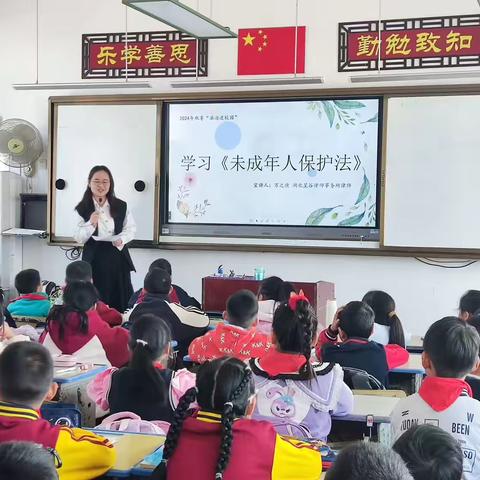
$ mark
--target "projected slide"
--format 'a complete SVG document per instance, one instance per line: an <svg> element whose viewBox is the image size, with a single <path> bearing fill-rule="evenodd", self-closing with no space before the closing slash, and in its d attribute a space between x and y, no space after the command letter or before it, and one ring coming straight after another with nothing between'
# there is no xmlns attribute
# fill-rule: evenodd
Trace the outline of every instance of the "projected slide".
<svg viewBox="0 0 480 480"><path fill-rule="evenodd" d="M326 99L320 100L169 104L168 116L167 164L168 168L168 222L173 223L290 226L314 226L375 227L377 210L377 184L379 99Z"/></svg>

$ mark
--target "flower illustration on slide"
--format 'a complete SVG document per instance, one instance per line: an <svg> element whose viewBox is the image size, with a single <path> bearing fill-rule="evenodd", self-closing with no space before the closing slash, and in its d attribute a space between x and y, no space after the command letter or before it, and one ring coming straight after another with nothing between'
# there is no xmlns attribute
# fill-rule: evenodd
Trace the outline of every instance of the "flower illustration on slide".
<svg viewBox="0 0 480 480"><path fill-rule="evenodd" d="M190 173L185 175L184 182L185 185L191 187L195 186L196 182L196 176L192 173Z"/></svg>
<svg viewBox="0 0 480 480"><path fill-rule="evenodd" d="M192 217L198 217L206 215L207 207L211 206L208 199L205 199L199 202L191 202L190 200L191 189L196 185L196 177L192 174L187 174L184 179L184 184L179 186L177 190L177 209L185 218L187 220Z"/></svg>

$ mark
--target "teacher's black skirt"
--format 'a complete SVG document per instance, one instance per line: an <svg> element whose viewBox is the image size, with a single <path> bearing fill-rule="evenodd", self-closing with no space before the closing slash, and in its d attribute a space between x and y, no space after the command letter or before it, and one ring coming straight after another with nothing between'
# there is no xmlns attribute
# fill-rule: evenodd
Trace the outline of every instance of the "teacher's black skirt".
<svg viewBox="0 0 480 480"><path fill-rule="evenodd" d="M120 312L124 312L127 307L128 301L133 293L130 272L130 266L124 254L109 242L104 242L100 241L95 243L95 249L93 258L91 262L93 277L93 282L99 292L101 300L111 307L115 308Z"/></svg>

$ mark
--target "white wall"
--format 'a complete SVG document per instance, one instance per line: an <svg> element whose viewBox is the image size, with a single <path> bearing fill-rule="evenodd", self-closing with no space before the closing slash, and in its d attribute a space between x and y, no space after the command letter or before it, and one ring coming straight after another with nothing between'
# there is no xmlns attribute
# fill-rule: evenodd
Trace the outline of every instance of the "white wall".
<svg viewBox="0 0 480 480"><path fill-rule="evenodd" d="M411 258L263 253L134 250L133 257L139 273L134 275L134 282L137 287L150 262L161 255L167 257L174 265L174 280L199 298L202 277L215 271L219 263L238 272L250 274L255 266L263 265L269 274L277 274L291 280L327 280L336 282L338 303L360 298L368 289L381 288L390 292L397 301L397 311L412 333L423 333L431 322L443 316L455 313L459 296L468 288L480 288L480 263L457 271L426 266ZM381 14L383 18L470 14L480 12L476 0L405 0L401 2L370 0L336 0L332 3L321 0L299 0L299 24L307 25L306 76L325 76L327 86L349 86L349 74L337 72L337 22L375 19ZM125 10L119 0L39 0L39 46L38 81L43 82L75 82L81 80L81 34L121 31L125 30ZM35 0L0 0L0 56L2 63L0 74L0 118L18 117L26 119L37 125L46 141L48 125L47 98L51 95L79 95L86 91L14 91L11 83L28 83L36 81ZM295 0L188 0L188 4L208 15L212 6L213 18L233 28L295 25ZM59 247L49 247L39 239L24 239L23 265L40 269L44 278L61 281L67 260ZM236 42L231 40L210 41L209 79L236 78ZM128 31L165 30L164 25L130 10L128 16ZM34 181L34 191L47 192L46 162L42 161ZM170 90L170 79L152 81L154 87L141 93ZM101 94L123 92L100 90L86 93Z"/></svg>

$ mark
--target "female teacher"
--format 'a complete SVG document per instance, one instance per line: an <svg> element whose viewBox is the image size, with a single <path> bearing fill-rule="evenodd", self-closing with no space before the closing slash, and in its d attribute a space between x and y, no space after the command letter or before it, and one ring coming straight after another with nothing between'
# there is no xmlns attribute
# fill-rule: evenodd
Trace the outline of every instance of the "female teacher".
<svg viewBox="0 0 480 480"><path fill-rule="evenodd" d="M88 185L81 201L75 208L79 216L78 229L74 239L79 243L84 244L82 259L92 265L93 282L100 294L101 299L107 304L121 312L125 311L129 299L133 292L130 274L135 269L126 244L133 240L136 231L136 227L133 217L127 209L127 203L115 197L114 186L114 181L110 170L105 166L94 166L88 176Z"/></svg>

